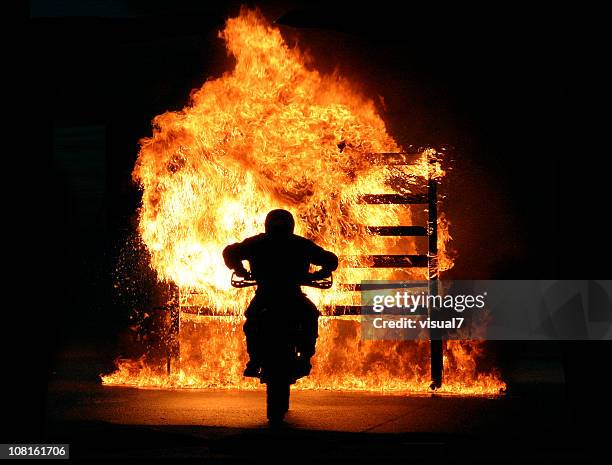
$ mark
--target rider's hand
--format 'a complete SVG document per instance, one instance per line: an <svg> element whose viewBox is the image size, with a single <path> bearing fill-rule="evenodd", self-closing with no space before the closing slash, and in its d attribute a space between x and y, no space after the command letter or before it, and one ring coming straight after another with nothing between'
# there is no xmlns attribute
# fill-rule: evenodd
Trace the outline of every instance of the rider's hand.
<svg viewBox="0 0 612 465"><path fill-rule="evenodd" d="M233 270L236 275L237 276L241 278L247 279L250 277L250 273L243 267Z"/></svg>
<svg viewBox="0 0 612 465"><path fill-rule="evenodd" d="M330 277L331 273L325 270L319 270L309 274L309 278L314 281L322 280Z"/></svg>

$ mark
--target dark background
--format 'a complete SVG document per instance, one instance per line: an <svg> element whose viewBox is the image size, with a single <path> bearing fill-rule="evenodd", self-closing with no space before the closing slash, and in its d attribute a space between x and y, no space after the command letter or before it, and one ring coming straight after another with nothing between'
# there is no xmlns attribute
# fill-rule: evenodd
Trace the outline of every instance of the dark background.
<svg viewBox="0 0 612 465"><path fill-rule="evenodd" d="M593 13L566 6L498 5L494 7L398 6L397 2L381 1L363 4L328 2L255 2L269 19L276 22L289 42L309 50L319 71L330 72L336 68L376 101L391 133L401 145L451 146L452 169L443 186L447 197L442 208L449 215L458 258L449 278L560 279L610 278L608 233L603 221L608 194L603 165L606 155L590 146L598 130L588 122L599 95L593 90L603 64L598 48L597 27L590 27ZM130 178L140 138L151 134L151 118L165 111L181 109L188 101L189 91L232 67L218 34L226 18L237 14L241 2L149 1L30 2L29 98L32 102L27 143L36 167L32 184L40 187L33 235L43 248L38 259L44 289L34 294L35 324L27 311L19 316L30 325L31 356L22 364L33 385L42 387L31 396L23 426L35 435L40 432L47 379L57 354L63 350L98 352L104 364L112 361L118 335L127 324L131 305L147 306L152 279L141 261L125 262L122 251L133 237L140 194ZM586 398L592 383L602 382L605 343L563 343L567 389L576 406ZM113 285L128 274L137 275L126 298ZM581 404L577 421L589 425L596 408Z"/></svg>

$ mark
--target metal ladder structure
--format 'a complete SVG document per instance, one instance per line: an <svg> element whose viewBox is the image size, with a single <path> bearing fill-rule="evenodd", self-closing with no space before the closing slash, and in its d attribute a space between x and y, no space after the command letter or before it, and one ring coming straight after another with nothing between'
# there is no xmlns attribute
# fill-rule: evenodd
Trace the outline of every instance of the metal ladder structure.
<svg viewBox="0 0 612 465"><path fill-rule="evenodd" d="M429 176L426 183L426 192L412 194L370 194L361 196L359 203L373 205L426 205L428 213L427 226L385 226L367 225L368 232L373 235L392 237L428 237L428 251L426 255L392 255L340 256L340 266L347 268L353 267L388 268L427 268L429 295L438 295L438 253L437 242L438 238L437 215L437 181ZM167 360L167 370L169 374L172 370L173 360L177 360L180 352L179 341L181 313L196 313L201 316L215 316L211 309L181 306L179 297L176 304L170 307L171 316L170 329L170 345ZM430 329L430 355L431 389L439 388L442 384L443 366L443 345L439 334ZM423 149L405 152L372 154L367 158L373 165L411 165L423 156ZM362 307L354 305L338 305L328 309L327 316L360 315ZM343 283L338 285L342 291L361 291L361 283ZM429 159L428 164L434 163L434 159ZM364 261L370 264L361 265Z"/></svg>
<svg viewBox="0 0 612 465"><path fill-rule="evenodd" d="M367 225L370 234L381 236L408 237L428 237L428 250L426 255L374 255L358 257L371 263L370 267L377 268L427 268L428 291L430 295L438 295L438 240L437 207L438 200L437 187L437 181L431 175L434 169L429 169L424 192L412 194L372 194L364 195L359 199L360 203L375 205L387 205L391 204L402 205L427 205L428 217L427 226L383 226ZM431 389L436 389L442 386L443 372L443 344L439 330L430 330L430 359ZM423 156L423 149L403 152L371 154L368 158L371 163L378 165L409 165L414 163ZM335 306L333 315L361 314L361 306ZM360 284L343 284L344 290L361 290ZM427 166L432 166L435 160L429 156ZM430 319L434 317L429 310Z"/></svg>

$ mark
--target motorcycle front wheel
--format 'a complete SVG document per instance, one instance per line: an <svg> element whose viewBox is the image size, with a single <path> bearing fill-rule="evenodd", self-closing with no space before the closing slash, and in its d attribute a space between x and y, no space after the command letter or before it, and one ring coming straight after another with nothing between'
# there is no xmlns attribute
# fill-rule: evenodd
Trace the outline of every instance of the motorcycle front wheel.
<svg viewBox="0 0 612 465"><path fill-rule="evenodd" d="M282 422L289 408L290 388L290 383L286 380L269 380L267 384L267 418L270 423L277 423Z"/></svg>

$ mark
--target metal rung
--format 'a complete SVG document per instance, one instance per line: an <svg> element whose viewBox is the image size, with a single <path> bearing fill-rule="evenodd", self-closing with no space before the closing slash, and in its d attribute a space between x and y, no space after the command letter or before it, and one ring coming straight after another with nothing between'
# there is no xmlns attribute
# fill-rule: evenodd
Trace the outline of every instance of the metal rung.
<svg viewBox="0 0 612 465"><path fill-rule="evenodd" d="M367 226L367 229L370 234L381 236L427 236L427 228L420 226Z"/></svg>
<svg viewBox="0 0 612 465"><path fill-rule="evenodd" d="M337 316L348 315L346 316L353 315L361 315L362 310L362 306L358 305L338 305L334 306L323 306L323 312L326 312L327 314L321 316Z"/></svg>
<svg viewBox="0 0 612 465"><path fill-rule="evenodd" d="M187 313L201 316L214 317L224 317L235 316L237 315L225 314L216 312L213 308L191 305L187 306L181 305L179 308L182 313Z"/></svg>
<svg viewBox="0 0 612 465"><path fill-rule="evenodd" d="M379 284L366 284L365 288L369 290L399 289L420 288L428 288L428 282L409 282L392 281L394 282ZM338 283L335 288L339 291L361 291L364 286L360 283Z"/></svg>
<svg viewBox="0 0 612 465"><path fill-rule="evenodd" d="M428 194L424 193L419 194L369 194L363 195L358 199L359 203L366 204L425 204L429 203L429 199Z"/></svg>
<svg viewBox="0 0 612 465"><path fill-rule="evenodd" d="M337 305L335 306L327 305L321 307L324 313L321 317L332 316L342 316L361 315L363 306L357 305ZM187 306L180 306L180 313L186 313L208 318L215 318L243 316L244 315L230 315L217 313L212 309L207 307ZM427 309L423 307L424 308L419 308L410 314L417 315L427 315Z"/></svg>
<svg viewBox="0 0 612 465"><path fill-rule="evenodd" d="M348 291L346 292L355 291L361 291L362 286L360 285L362 284L350 283L340 283L336 285L336 289L339 291Z"/></svg>
<svg viewBox="0 0 612 465"><path fill-rule="evenodd" d="M322 317L329 316L342 316L361 315L364 307L357 305L339 305L335 306L323 306L323 311L328 313L320 316ZM413 312L407 312L407 314L414 315L427 315L429 310L425 307L419 307ZM370 311L368 314L372 314Z"/></svg>
<svg viewBox="0 0 612 465"><path fill-rule="evenodd" d="M372 153L365 156L366 160L375 165L407 165L414 164L420 160L424 156L424 151L416 149L411 151L392 153Z"/></svg>
<svg viewBox="0 0 612 465"><path fill-rule="evenodd" d="M428 267L428 255L358 255L356 256L340 256L340 268L397 268L420 267Z"/></svg>

